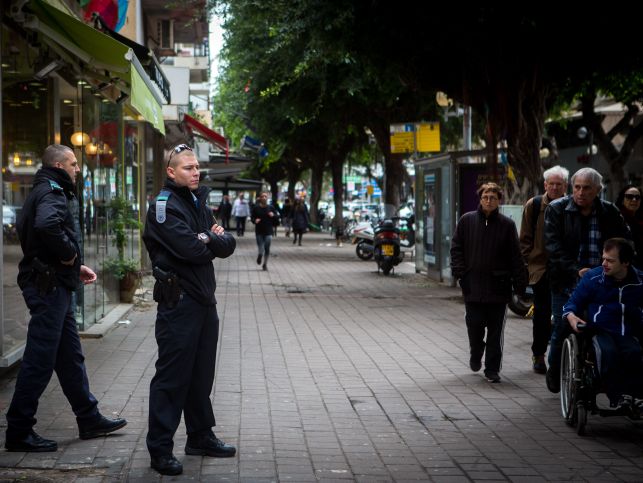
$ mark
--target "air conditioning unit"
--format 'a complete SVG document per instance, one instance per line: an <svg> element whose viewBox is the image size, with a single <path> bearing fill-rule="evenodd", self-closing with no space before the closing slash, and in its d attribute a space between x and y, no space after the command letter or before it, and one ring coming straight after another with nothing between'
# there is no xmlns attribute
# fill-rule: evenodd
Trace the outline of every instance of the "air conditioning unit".
<svg viewBox="0 0 643 483"><path fill-rule="evenodd" d="M174 20L168 19L163 20L157 20L157 42L160 49L174 49L174 40L173 36L174 24Z"/></svg>

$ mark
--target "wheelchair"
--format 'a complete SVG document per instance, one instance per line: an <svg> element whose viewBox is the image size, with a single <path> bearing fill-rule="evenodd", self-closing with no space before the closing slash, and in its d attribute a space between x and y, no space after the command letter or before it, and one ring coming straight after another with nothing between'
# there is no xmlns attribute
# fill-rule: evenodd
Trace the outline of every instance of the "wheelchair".
<svg viewBox="0 0 643 483"><path fill-rule="evenodd" d="M625 416L637 420L641 418L640 410L633 405L630 412L625 413L617 409L598 407L596 399L597 395L605 392L601 379L593 343L593 331L582 323L577 326L581 332L577 334L573 332L565 339L561 353L560 394L561 413L567 424L575 428L578 435L584 435L587 422L588 414L597 414L604 417L615 416Z"/></svg>

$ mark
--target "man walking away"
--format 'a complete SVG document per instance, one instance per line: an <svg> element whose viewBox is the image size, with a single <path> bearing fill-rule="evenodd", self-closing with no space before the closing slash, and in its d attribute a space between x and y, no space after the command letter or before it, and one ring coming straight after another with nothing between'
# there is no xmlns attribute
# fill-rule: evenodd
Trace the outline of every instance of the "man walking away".
<svg viewBox="0 0 643 483"><path fill-rule="evenodd" d="M258 198L258 202L253 207L251 215L251 219L255 226L256 241L258 249L257 264L261 265L263 259L262 269L266 272L270 250L273 228L274 219L278 217L275 209L267 203L268 197L267 193L262 192Z"/></svg>

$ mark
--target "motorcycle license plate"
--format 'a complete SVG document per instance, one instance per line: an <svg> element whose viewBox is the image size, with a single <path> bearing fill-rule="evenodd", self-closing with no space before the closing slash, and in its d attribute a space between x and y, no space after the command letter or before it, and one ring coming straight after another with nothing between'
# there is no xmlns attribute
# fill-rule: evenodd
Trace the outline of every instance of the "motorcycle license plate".
<svg viewBox="0 0 643 483"><path fill-rule="evenodd" d="M393 256L394 254L394 246L390 244L383 244L381 248L382 248L382 254L385 256Z"/></svg>

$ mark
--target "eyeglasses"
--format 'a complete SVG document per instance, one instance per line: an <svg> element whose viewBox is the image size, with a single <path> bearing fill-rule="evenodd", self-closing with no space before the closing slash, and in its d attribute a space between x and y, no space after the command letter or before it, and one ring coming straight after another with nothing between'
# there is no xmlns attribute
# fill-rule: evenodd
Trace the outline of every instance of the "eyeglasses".
<svg viewBox="0 0 643 483"><path fill-rule="evenodd" d="M629 200L633 200L637 201L641 199L641 195L633 194L625 194L624 197Z"/></svg>
<svg viewBox="0 0 643 483"><path fill-rule="evenodd" d="M167 166L169 166L169 164L173 156L173 155L178 154L184 151L193 151L192 149L189 145L185 144L180 144L175 147L174 147L169 156Z"/></svg>
<svg viewBox="0 0 643 483"><path fill-rule="evenodd" d="M499 200L499 198L494 196L490 196L484 195L486 196L481 196L481 200L484 201L488 202L497 201Z"/></svg>

